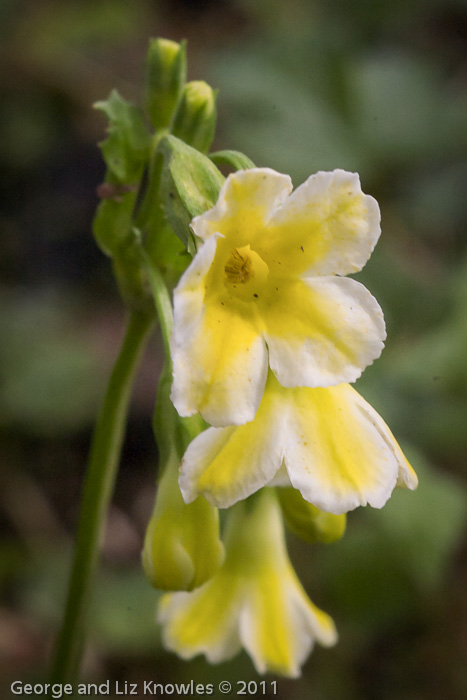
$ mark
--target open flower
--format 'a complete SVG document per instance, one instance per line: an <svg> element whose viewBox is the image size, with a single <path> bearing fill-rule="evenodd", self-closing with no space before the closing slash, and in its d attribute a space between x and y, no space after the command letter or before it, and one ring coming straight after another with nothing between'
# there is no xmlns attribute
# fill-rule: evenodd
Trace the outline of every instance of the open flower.
<svg viewBox="0 0 467 700"><path fill-rule="evenodd" d="M286 551L281 513L273 490L267 489L256 496L253 503L240 503L229 513L225 562L212 579L194 591L169 594L160 599L159 621L163 623L163 639L165 646L187 659L203 652L211 663L216 663L233 657L243 646L252 658L258 673L272 672L291 677L299 675L301 666L316 641L325 646L335 644L337 637L333 622L330 617L310 602L293 569Z"/></svg>
<svg viewBox="0 0 467 700"><path fill-rule="evenodd" d="M184 500L190 503L200 492L212 503L220 507L227 507L270 483L290 484L301 492L303 498L322 510L339 514L367 504L380 508L385 504L397 483L415 489L417 478L388 427L375 410L348 383L326 388L283 388L270 372L264 395L254 420L244 425L208 429L193 440L184 455L179 481Z"/></svg>
<svg viewBox="0 0 467 700"><path fill-rule="evenodd" d="M180 415L187 416L199 412L212 426L243 424L253 418L261 399L269 365L283 386L329 386L356 380L367 365L380 355L385 337L384 319L379 305L362 284L342 276L359 271L367 261L380 234L379 209L375 200L361 191L358 175L339 170L315 174L293 192L290 177L266 168L240 171L228 176L215 207L192 220L192 230L203 243L174 292L174 330L172 338L174 373L172 399Z"/></svg>

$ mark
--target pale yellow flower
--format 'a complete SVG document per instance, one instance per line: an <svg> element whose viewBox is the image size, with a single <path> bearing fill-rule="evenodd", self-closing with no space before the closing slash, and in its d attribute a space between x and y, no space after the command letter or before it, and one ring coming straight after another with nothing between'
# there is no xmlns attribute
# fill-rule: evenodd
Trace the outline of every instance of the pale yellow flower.
<svg viewBox="0 0 467 700"><path fill-rule="evenodd" d="M203 652L212 664L229 659L244 647L252 659L259 673L271 672L290 677L297 676L315 641L328 647L338 641L334 625L330 617L311 603L292 568L286 550L281 512L273 490L267 488L254 497L253 503L244 502L235 506L229 514L225 562L212 579L191 593L173 593L162 597L159 610L159 620L163 625L163 641L166 647L187 659Z"/></svg>
<svg viewBox="0 0 467 700"><path fill-rule="evenodd" d="M379 305L362 284L343 276L359 271L367 261L380 234L379 208L375 200L361 191L358 175L339 170L313 175L293 192L290 178L267 168L238 171L227 178L215 207L192 220L192 229L202 244L174 292L174 327L172 349L174 363L173 402L181 415L186 416L199 412L212 426L242 424L252 419L261 399L269 365L283 386L328 386L356 380L364 368L380 355L385 337L384 319Z"/></svg>
<svg viewBox="0 0 467 700"><path fill-rule="evenodd" d="M248 496L269 483L291 485L300 491L304 499L325 511L340 514L367 503L378 509L385 504L397 483L415 489L417 478L387 425L373 408L348 383L326 388L283 388L270 372L261 403L254 420L244 425L209 429L200 434L189 446L183 458L179 481L184 500L189 502L201 494L218 507L226 507Z"/></svg>

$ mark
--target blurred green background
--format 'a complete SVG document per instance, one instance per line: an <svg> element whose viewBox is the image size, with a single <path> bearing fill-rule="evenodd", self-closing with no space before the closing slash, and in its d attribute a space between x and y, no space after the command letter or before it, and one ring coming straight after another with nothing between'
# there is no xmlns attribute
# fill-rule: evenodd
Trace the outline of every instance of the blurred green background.
<svg viewBox="0 0 467 700"><path fill-rule="evenodd" d="M387 317L388 339L383 355L356 386L388 422L421 477L417 492L397 492L383 511L363 509L350 514L346 538L336 545L309 547L290 537L290 554L312 599L336 619L341 642L332 650L315 649L299 680L278 682L278 697L320 700L461 700L467 696L467 548L466 543L467 357L467 0L330 0L132 0L0 0L0 220L1 242L0 269L0 673L7 698L11 680L33 681L44 676L49 649L60 618L91 428L122 333L123 315L108 261L92 242L91 223L104 170L96 143L104 137L104 118L90 106L116 86L126 98L140 101L142 66L149 36L188 39L189 79L205 79L218 90L219 123L215 147L244 150L257 164L292 174L296 186L315 170L339 167L359 172L364 191L375 196L381 204L383 233L372 259L359 277L379 300ZM146 355L137 383L120 474L108 524L92 610L92 623L84 670L87 680L182 682L260 680L245 654L220 667L211 667L201 658L185 663L161 650L154 614L157 595L145 581L140 566L141 541L152 506L157 455L151 432L151 415L161 358L157 338Z"/></svg>

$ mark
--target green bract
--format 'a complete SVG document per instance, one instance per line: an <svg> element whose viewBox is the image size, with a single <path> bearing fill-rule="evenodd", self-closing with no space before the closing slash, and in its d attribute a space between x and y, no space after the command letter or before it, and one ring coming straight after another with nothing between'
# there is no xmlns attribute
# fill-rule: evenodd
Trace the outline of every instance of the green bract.
<svg viewBox="0 0 467 700"><path fill-rule="evenodd" d="M148 159L150 146L150 135L145 122L143 111L120 96L119 92L113 89L108 100L96 102L94 107L104 112L109 119L108 138L100 144L104 159L108 168L108 173L119 183L128 185L137 181L140 177L144 166Z"/></svg>
<svg viewBox="0 0 467 700"><path fill-rule="evenodd" d="M210 153L209 155L210 160L216 165L224 165L228 166L234 170L240 170L252 168L256 166L249 157L239 151L233 150L224 150Z"/></svg>
<svg viewBox="0 0 467 700"><path fill-rule="evenodd" d="M114 90L106 101L96 102L95 108L103 111L109 117L108 138L100 144L107 167L105 182L98 188L98 193L102 200L98 208L93 224L93 230L96 241L103 252L113 258L114 270L122 296L131 307L140 307L148 303L147 293L137 251L138 243L133 226L132 218L142 175L149 158L151 137L145 123L143 111L123 98Z"/></svg>
<svg viewBox="0 0 467 700"><path fill-rule="evenodd" d="M195 253L196 247L189 226L194 216L201 214L213 206L217 200L220 189L224 181L224 177L209 158L174 136L167 136L161 142L159 148L164 160L161 183L162 198L170 224L191 254Z"/></svg>

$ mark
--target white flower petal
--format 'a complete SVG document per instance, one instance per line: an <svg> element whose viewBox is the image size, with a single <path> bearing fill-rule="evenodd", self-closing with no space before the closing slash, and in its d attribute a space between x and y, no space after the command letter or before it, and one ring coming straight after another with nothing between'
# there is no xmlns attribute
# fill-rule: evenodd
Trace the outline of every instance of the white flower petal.
<svg viewBox="0 0 467 700"><path fill-rule="evenodd" d="M240 500L244 499L271 481L282 463L283 456L284 432L286 425L286 405L282 411L272 391L265 395L254 421L238 427L210 428L195 438L188 447L182 461L179 483L181 491L186 502L190 502L201 492L209 502L221 508L225 508Z"/></svg>
<svg viewBox="0 0 467 700"><path fill-rule="evenodd" d="M163 596L160 601L158 611L158 622L164 625L162 639L165 647L186 659L190 659L202 652L211 663L217 663L232 658L241 648L237 622L240 611L241 598L237 580L225 580L221 586L216 579L212 579L201 587L189 593L179 592Z"/></svg>
<svg viewBox="0 0 467 700"><path fill-rule="evenodd" d="M371 196L362 193L358 174L337 170L330 172L320 172L310 177L292 193L269 221L267 234L271 257L287 258L290 262L292 255L299 272L306 269L312 275L349 274L361 270L369 258L380 235L380 216L378 204Z"/></svg>
<svg viewBox="0 0 467 700"><path fill-rule="evenodd" d="M253 227L263 226L269 216L286 198L292 190L292 183L290 177L279 173L269 168L254 168L247 170L241 170L231 174L227 178L220 192L216 205L211 209L193 219L191 226L195 234L200 238L204 240L217 232L227 235L233 229L242 227L242 222L249 230Z"/></svg>
<svg viewBox="0 0 467 700"><path fill-rule="evenodd" d="M180 281L174 293L174 329L171 341L171 346L174 370L171 398L180 415L189 416L199 412L211 425L241 424L253 419L262 396L267 373L267 354L265 344L255 327L255 320L237 313L220 299L207 304L205 300L206 277L214 257L219 236L213 236L201 248Z"/></svg>
<svg viewBox="0 0 467 700"><path fill-rule="evenodd" d="M304 498L322 510L338 514L368 504L379 509L385 504L396 484L400 467L400 449L386 425L378 415L351 386L344 384L333 388L312 390L300 389L293 390L293 403L289 412L290 421L285 452L285 462L292 485L299 490Z"/></svg>
<svg viewBox="0 0 467 700"><path fill-rule="evenodd" d="M386 335L382 311L375 299L364 286L351 278L323 277L298 281L279 289L278 301L267 310L264 337L268 347L270 366L283 386L325 387L345 382L354 382L361 374L363 369L374 361L381 353Z"/></svg>

